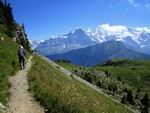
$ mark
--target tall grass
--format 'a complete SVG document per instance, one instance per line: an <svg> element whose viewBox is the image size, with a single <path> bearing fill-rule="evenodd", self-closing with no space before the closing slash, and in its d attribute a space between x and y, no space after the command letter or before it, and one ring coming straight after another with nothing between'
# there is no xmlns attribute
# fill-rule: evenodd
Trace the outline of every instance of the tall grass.
<svg viewBox="0 0 150 113"><path fill-rule="evenodd" d="M111 113L130 113L131 111L126 108L122 105L118 103L113 101L106 97L98 93L92 89L72 78L71 80L66 76L54 68L48 63L36 55L33 59L33 64L31 69L29 72L28 77L29 85L29 89L38 101L47 109L49 113L100 113L104 112Z"/></svg>

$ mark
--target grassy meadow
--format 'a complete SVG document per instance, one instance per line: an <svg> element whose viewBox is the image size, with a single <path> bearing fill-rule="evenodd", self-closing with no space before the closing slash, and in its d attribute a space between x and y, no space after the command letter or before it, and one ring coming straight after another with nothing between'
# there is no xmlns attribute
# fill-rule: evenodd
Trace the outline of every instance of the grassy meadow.
<svg viewBox="0 0 150 113"><path fill-rule="evenodd" d="M105 73L106 69L110 75L114 78L119 77L121 78L122 82L129 84L133 89L133 90L135 94L137 90L140 89L143 96L146 92L147 93L150 95L150 70L149 72L150 68L150 60L136 60L120 59L113 59L115 60L111 60L111 64L109 63L98 66L92 67L97 70L104 71ZM118 62L122 62L123 63L118 63Z"/></svg>
<svg viewBox="0 0 150 113"><path fill-rule="evenodd" d="M113 101L106 97L98 93L92 89L88 87L82 83L79 82L73 78L71 80L66 76L53 67L48 63L38 56L36 54L33 59L33 62L31 70L29 72L28 76L29 86L29 90L40 103L47 109L49 113L113 113L111 112L118 113L130 113L131 111L123 106L123 105Z"/></svg>

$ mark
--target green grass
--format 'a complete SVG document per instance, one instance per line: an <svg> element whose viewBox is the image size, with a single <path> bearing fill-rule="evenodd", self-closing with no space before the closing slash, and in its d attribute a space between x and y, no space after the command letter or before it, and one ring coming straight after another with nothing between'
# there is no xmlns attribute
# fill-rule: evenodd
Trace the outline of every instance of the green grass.
<svg viewBox="0 0 150 113"><path fill-rule="evenodd" d="M56 62L57 64L62 66L67 69L71 70L75 70L72 72L86 80L89 80L86 78L90 78L90 82L94 84L99 86L100 88L104 89L104 92L110 95L111 95L111 97L116 99L120 101L120 103L123 96L126 92L124 92L126 88L132 90L133 96L134 105L129 105L134 109L139 109L137 110L141 111L142 107L139 103L139 101L143 98L146 93L149 95L150 95L150 70L150 60L138 60L118 59L113 59L111 60L106 62L100 65L92 67L87 67L89 68L84 67L80 68L80 66L78 66L71 64L72 63L62 61ZM114 86L116 86L116 90L115 92L112 90ZM104 76L103 73L106 73L106 69L107 71L107 75ZM125 104L128 105L130 104L126 102ZM138 94L138 98L134 98L137 96ZM86 77L85 75L86 73Z"/></svg>
<svg viewBox="0 0 150 113"><path fill-rule="evenodd" d="M114 65L101 66L97 66L92 68L99 70L100 71L104 71L104 73L107 69L108 73L110 73L113 77L117 77L120 76L122 80L123 81L128 84L132 86L135 93L137 89L140 88L142 93L143 93L143 96L146 92L147 93L150 95L150 91L149 86L150 88L150 70L149 72L150 68L150 60L124 60L125 62L121 64L113 66ZM111 62L115 63L113 62L118 62L118 60L116 59Z"/></svg>
<svg viewBox="0 0 150 113"><path fill-rule="evenodd" d="M18 52L19 45L12 41L12 37L11 39L10 37L6 35L6 30L7 30L5 25L1 25L0 23L0 38L3 37L4 39L4 41L1 41L1 38L0 41L0 103L6 104L9 98L10 94L9 90L11 86L11 85L8 80L8 77L13 75L20 69L19 66L17 51Z"/></svg>
<svg viewBox="0 0 150 113"><path fill-rule="evenodd" d="M113 64L109 65L101 66L102 65L92 67L90 68L86 68L86 70L90 70L90 71L94 70L101 71L105 72L107 70L110 75L111 73L111 78L121 77L121 80L132 87L134 91L135 94L138 88L142 89L141 90L142 95L145 95L143 94L148 93L150 95L150 77L150 60L137 60L119 59L112 59L111 62ZM59 62L55 62L59 65L71 71L74 70L79 70L80 68L80 66L77 66L70 63L66 63L66 62L61 61ZM121 62L124 61L123 63L119 63L117 62Z"/></svg>
<svg viewBox="0 0 150 113"><path fill-rule="evenodd" d="M70 71L74 70L78 70L80 67L85 68L82 66L74 65L69 62L68 62L65 60L57 60L54 62L61 66L65 68Z"/></svg>
<svg viewBox="0 0 150 113"><path fill-rule="evenodd" d="M44 107L49 110L50 113L113 113L129 113L132 112L123 106L123 105L113 101L106 97L98 93L92 89L81 83L73 78L71 80L63 74L54 68L48 63L36 55L33 59L33 63L28 75L29 86L29 90L30 90L37 100L39 100Z"/></svg>

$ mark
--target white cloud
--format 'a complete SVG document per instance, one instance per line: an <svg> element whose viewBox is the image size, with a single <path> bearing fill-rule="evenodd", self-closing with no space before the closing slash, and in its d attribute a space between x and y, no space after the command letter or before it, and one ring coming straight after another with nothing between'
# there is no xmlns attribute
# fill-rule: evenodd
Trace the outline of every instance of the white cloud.
<svg viewBox="0 0 150 113"><path fill-rule="evenodd" d="M137 4L133 1L135 0L127 0L127 2L131 5L135 7L138 7L140 5L138 4Z"/></svg>
<svg viewBox="0 0 150 113"><path fill-rule="evenodd" d="M111 26L107 23L108 24L104 24L98 27L98 29L100 29L101 30L103 34L112 35L123 36L126 37L124 36L128 36L132 35L128 32L128 28L125 26L120 25L112 26Z"/></svg>
<svg viewBox="0 0 150 113"><path fill-rule="evenodd" d="M146 4L145 3L145 7L148 9L150 9L150 3Z"/></svg>

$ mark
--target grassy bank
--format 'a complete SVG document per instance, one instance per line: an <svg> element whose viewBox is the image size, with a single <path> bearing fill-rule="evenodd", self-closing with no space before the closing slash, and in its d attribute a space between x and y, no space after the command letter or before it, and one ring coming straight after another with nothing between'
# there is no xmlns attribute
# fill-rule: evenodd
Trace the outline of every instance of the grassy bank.
<svg viewBox="0 0 150 113"><path fill-rule="evenodd" d="M0 103L1 103L5 104L7 101L10 95L9 91L10 85L9 80L8 82L8 77L15 74L15 73L19 68L18 61L17 50L19 46L13 42L11 38L7 36L5 32L6 28L6 26L2 25L0 25L0 38L3 37L4 39L4 41L0 40Z"/></svg>
<svg viewBox="0 0 150 113"><path fill-rule="evenodd" d="M126 108L122 105L113 101L102 95L98 93L92 89L81 83L73 79L71 80L54 68L48 63L39 57L38 56L34 56L33 60L33 64L28 76L29 85L29 89L35 97L36 99L40 101L43 106L51 113L100 113L105 112L110 113L114 112L115 113L130 113L131 111Z"/></svg>
<svg viewBox="0 0 150 113"><path fill-rule="evenodd" d="M19 45L15 43L17 42L12 41L12 37L11 39L7 34L6 36L7 27L4 25L0 25L0 103L6 104L9 98L10 94L9 89L11 86L11 85L8 80L8 77L14 75L15 75L15 73L20 69L19 65L18 56L17 52L18 54ZM4 39L2 42L1 37L5 38Z"/></svg>

